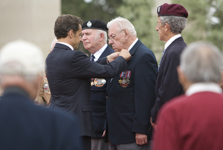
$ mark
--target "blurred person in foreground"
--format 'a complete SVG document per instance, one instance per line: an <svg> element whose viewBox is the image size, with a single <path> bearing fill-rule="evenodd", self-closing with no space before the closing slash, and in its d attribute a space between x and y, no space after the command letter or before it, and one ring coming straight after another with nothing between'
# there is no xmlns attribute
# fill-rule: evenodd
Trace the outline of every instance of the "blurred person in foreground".
<svg viewBox="0 0 223 150"><path fill-rule="evenodd" d="M47 56L46 63L47 67L46 72L51 92L52 97L51 99L50 108L59 109L77 116L80 126L80 135L83 142L83 150L91 150L91 136L94 136L94 130L92 120L92 111L90 101L91 88L90 81L91 78L105 78L105 77L109 78L115 76L127 67L127 63L126 60L129 60L131 56L127 50L124 50L119 53L116 53L109 55L103 59L101 63L106 63L106 65L102 65L95 62L90 61L86 54L82 52L77 50L79 44L81 40L82 25L82 20L78 17L69 14L67 15L62 15L58 17L55 23L54 32L58 40L52 52Z"/></svg>
<svg viewBox="0 0 223 150"><path fill-rule="evenodd" d="M39 83L42 79L42 74L44 70L44 60L40 49L33 44L23 41L16 41L9 43L3 47L0 53L0 81L4 91L0 104L0 149L3 150L53 150L81 150L80 146L81 144L78 134L79 134L77 121L73 116L60 112L54 110L50 110L41 106L36 106L33 102L37 94Z"/></svg>
<svg viewBox="0 0 223 150"><path fill-rule="evenodd" d="M178 68L179 81L182 85L185 92L185 95L175 98L165 105L161 110L158 117L157 128L154 137L154 150L222 150L222 146L223 132L222 128L223 124L223 116L222 118L223 110L223 96L222 91L219 85L222 73L220 69L222 62L222 57L219 49L210 43L202 42L195 42L187 47L183 52L181 56L180 66Z"/></svg>
<svg viewBox="0 0 223 150"><path fill-rule="evenodd" d="M153 52L142 43L137 37L136 31L134 27L130 21L122 17L118 17L108 22L107 26L109 29L108 36L109 34L109 43L116 52L120 51L123 49L127 49L132 56L128 63L128 68L117 76L110 80L107 90L107 102L106 106L107 116L108 134L110 145L112 150L118 149L119 150L129 149L134 150L144 150L149 149L150 145L149 142L151 138L152 129L149 121L151 108L154 104L155 100L155 84L157 72L157 62Z"/></svg>
<svg viewBox="0 0 223 150"><path fill-rule="evenodd" d="M160 40L165 42L165 45L161 59L159 64L158 75L156 82L156 100L151 112L151 123L155 128L155 124L157 114L160 109L165 103L171 99L184 93L183 89L178 80L177 71L177 67L180 61L180 55L183 50L186 46L186 44L182 38L181 34L186 25L187 21L188 13L186 9L182 6L177 4L169 4L165 3L157 8L158 19L157 22L156 31L158 31L159 36Z"/></svg>
<svg viewBox="0 0 223 150"><path fill-rule="evenodd" d="M102 135L104 130L104 126L106 118L106 90L108 79L100 78L91 78L91 98L92 116L95 135L91 137L91 150L107 150L108 148L108 143L105 143L105 139ZM97 60L105 57L110 54L114 52L107 43L107 34L106 32L108 29L105 23L99 20L91 20L84 22L82 26L82 41L85 49L87 49L91 54L90 60L93 61L97 61Z"/></svg>
<svg viewBox="0 0 223 150"><path fill-rule="evenodd" d="M42 82L40 83L40 87L39 91L35 100L35 103L38 104L46 106L49 106L51 97L51 93L50 91L48 82L45 72L44 73L42 78ZM56 38L52 41L50 48L50 52L52 51L55 45L58 41Z"/></svg>

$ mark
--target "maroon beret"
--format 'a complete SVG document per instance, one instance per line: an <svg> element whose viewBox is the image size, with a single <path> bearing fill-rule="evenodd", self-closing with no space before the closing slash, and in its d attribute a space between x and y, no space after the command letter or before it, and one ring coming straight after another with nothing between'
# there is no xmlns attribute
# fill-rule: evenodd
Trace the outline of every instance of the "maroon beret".
<svg viewBox="0 0 223 150"><path fill-rule="evenodd" d="M177 4L168 4L166 3L162 5L157 8L158 17L159 16L179 16L187 18L188 17L188 13L186 9L181 5Z"/></svg>

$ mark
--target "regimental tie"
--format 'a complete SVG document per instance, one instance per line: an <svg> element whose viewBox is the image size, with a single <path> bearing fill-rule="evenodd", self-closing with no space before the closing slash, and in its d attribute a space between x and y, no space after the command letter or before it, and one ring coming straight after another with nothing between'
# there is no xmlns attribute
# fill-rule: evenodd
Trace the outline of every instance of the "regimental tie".
<svg viewBox="0 0 223 150"><path fill-rule="evenodd" d="M94 55L91 55L90 61L94 62L95 55L94 57Z"/></svg>
<svg viewBox="0 0 223 150"><path fill-rule="evenodd" d="M159 72L160 65L165 51L165 49L164 49L162 54L161 59L159 63L158 70Z"/></svg>

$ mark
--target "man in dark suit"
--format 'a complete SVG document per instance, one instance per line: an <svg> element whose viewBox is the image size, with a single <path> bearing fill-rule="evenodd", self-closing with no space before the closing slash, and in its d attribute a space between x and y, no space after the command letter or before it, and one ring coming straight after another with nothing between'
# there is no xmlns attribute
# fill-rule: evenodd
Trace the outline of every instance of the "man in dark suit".
<svg viewBox="0 0 223 150"><path fill-rule="evenodd" d="M177 4L169 4L165 3L157 8L158 18L156 29L158 32L160 40L166 42L165 46L161 60L159 64L158 75L156 83L156 100L155 104L152 109L151 113L152 115L150 120L154 128L155 126L155 122L157 114L161 107L165 103L174 97L178 96L183 94L183 90L178 80L177 71L177 67L180 61L180 55L183 50L186 46L186 44L181 36L182 31L185 27L187 22L188 13L186 9L182 6Z"/></svg>
<svg viewBox="0 0 223 150"><path fill-rule="evenodd" d="M105 139L102 136L104 129L104 125L106 118L106 90L108 79L100 78L91 78L91 98L92 116L95 135L91 137L91 150L107 150L108 148L108 143L105 143ZM103 22L99 20L91 20L84 22L82 26L82 41L85 49L87 49L91 54L91 61L96 61L101 58L103 58L110 54L114 52L107 43L107 35L106 31L108 30L106 24Z"/></svg>
<svg viewBox="0 0 223 150"><path fill-rule="evenodd" d="M44 70L44 60L40 49L33 44L23 41L16 41L8 44L1 50L0 59L0 76L1 86L4 91L0 103L0 149L3 150L82 150L79 134L78 122L74 117L63 112L48 109L34 104L33 102L38 91L39 84L42 79L42 74Z"/></svg>
<svg viewBox="0 0 223 150"><path fill-rule="evenodd" d="M90 101L90 94L91 90L90 79L92 77L102 78L107 77L109 78L115 76L128 66L126 60L130 58L131 56L127 50L123 50L119 53L115 53L110 55L103 59L104 64L107 59L110 63L103 65L90 61L86 54L80 51L75 50L78 46L81 39L82 23L81 19L75 16L71 15L63 15L58 17L55 23L54 31L58 41L53 50L48 56L46 60L47 67L46 72L51 92L51 101L50 108L60 109L73 114L76 115L80 124L80 135L82 139L83 143L83 150L91 150L91 138L94 134L93 126L92 121L92 113ZM115 56L117 58L114 60Z"/></svg>
<svg viewBox="0 0 223 150"><path fill-rule="evenodd" d="M107 92L107 101L106 108L107 114L108 136L111 143L111 149L116 149L120 150L125 149L138 150L138 149L142 150L149 149L149 145L150 135L151 134L149 118L150 118L150 111L155 101L155 85L157 70L157 62L155 57L152 51L148 48L137 38L135 28L128 20L124 18L118 17L109 22L107 25L109 29L108 36L109 34L109 42L112 46L115 51L119 51L122 49L128 49L131 55L132 55L131 60L128 61L128 68L117 76L112 79L108 85Z"/></svg>
<svg viewBox="0 0 223 150"><path fill-rule="evenodd" d="M186 94L176 98L165 104L159 113L157 121L157 129L154 135L154 150L221 150L222 146L223 132L222 128L223 124L223 116L222 118L223 110L222 108L223 104L223 95L219 83L221 80L221 72L220 68L222 64L222 55L219 49L212 44L205 42L196 42L191 44L182 52L181 56L180 65L177 69L180 83L181 83Z"/></svg>

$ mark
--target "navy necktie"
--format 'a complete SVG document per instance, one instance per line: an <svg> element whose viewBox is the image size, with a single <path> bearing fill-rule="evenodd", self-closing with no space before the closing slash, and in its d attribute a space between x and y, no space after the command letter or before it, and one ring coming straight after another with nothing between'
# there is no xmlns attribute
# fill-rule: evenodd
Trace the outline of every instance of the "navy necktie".
<svg viewBox="0 0 223 150"><path fill-rule="evenodd" d="M93 63L94 61L95 56L93 55L92 54L90 59Z"/></svg>
<svg viewBox="0 0 223 150"><path fill-rule="evenodd" d="M161 59L159 63L158 70L159 72L160 65L164 54L164 50L166 49L164 49L162 54Z"/></svg>

